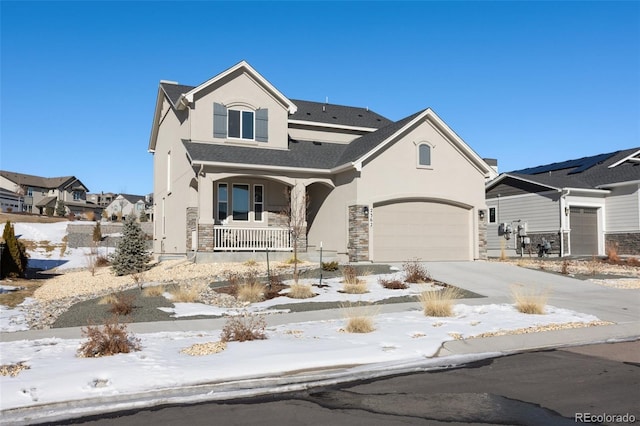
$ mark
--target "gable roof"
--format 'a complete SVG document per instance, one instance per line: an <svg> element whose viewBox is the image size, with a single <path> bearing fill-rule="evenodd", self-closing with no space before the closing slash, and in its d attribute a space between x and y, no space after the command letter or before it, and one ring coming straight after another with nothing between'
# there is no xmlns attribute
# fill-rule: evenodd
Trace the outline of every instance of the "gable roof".
<svg viewBox="0 0 640 426"><path fill-rule="evenodd" d="M222 144L205 143L183 140L189 158L192 164L213 165L236 168L249 165L253 168L273 169L278 168L314 170L319 173L333 173L351 167L357 168L371 155L397 140L397 137L410 128L425 119L429 119L437 124L472 163L485 173L489 174L494 171L443 123L431 109L425 109L358 138L348 144L290 140L288 149L270 149Z"/></svg>
<svg viewBox="0 0 640 426"><path fill-rule="evenodd" d="M0 175L9 180L19 185L49 189L66 188L77 181L82 188L87 189L75 176L67 176L50 178L8 171L0 170Z"/></svg>
<svg viewBox="0 0 640 426"><path fill-rule="evenodd" d="M612 185L628 182L640 181L640 160L635 160L640 152L638 147L625 150L617 151L544 165L514 171L505 173L487 184L486 189L490 189L507 178L518 179L522 181L539 184L554 189L570 188L581 189L599 189L606 188Z"/></svg>
<svg viewBox="0 0 640 426"><path fill-rule="evenodd" d="M122 194L118 194L118 196L114 198L113 202L117 201L120 196L128 201L132 204L134 204L140 201L146 202L144 201L146 200L145 196L136 195L130 194L126 194L120 193Z"/></svg>
<svg viewBox="0 0 640 426"><path fill-rule="evenodd" d="M291 100L297 105L298 109L294 114L290 115L289 122L303 124L304 122L319 123L330 126L349 127L371 129L378 129L392 123L392 121L366 108L346 106L326 103L322 103L300 100Z"/></svg>

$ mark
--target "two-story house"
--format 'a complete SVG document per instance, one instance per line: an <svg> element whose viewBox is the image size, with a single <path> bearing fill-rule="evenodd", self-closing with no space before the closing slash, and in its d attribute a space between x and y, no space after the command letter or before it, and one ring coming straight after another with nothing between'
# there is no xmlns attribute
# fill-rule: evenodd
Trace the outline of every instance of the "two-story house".
<svg viewBox="0 0 640 426"><path fill-rule="evenodd" d="M497 173L480 157L431 109L427 108L394 122L368 109L289 99L247 63L243 61L197 86L187 86L167 81L160 81L148 149L154 155L154 191L155 213L154 250L156 255L196 253L196 257L210 257L221 251L262 250L291 250L291 223L301 226L299 242L302 249L315 250L321 247L336 252L343 261L401 261L414 258L425 260L473 260L484 256L484 182Z"/></svg>
<svg viewBox="0 0 640 426"><path fill-rule="evenodd" d="M143 215L148 215L148 211L152 198L150 195L145 196L129 194L118 194L105 209L108 218L112 220L122 219L132 214L139 218Z"/></svg>
<svg viewBox="0 0 640 426"><path fill-rule="evenodd" d="M65 208L65 214L70 212L77 215L94 210L95 206L87 204L86 198L87 188L80 180L73 176L56 177L50 178L0 170L0 188L17 193L22 196L22 210L29 213L46 214L47 208L55 210L58 201L62 201Z"/></svg>

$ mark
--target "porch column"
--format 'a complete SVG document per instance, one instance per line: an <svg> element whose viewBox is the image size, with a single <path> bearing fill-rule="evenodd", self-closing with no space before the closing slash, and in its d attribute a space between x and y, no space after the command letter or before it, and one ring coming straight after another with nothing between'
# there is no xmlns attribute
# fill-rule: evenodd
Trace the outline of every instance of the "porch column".
<svg viewBox="0 0 640 426"><path fill-rule="evenodd" d="M290 208L291 216L290 221L291 229L293 233L292 237L297 238L298 247L298 251L302 252L306 252L307 248L307 232L306 209L307 205L306 192L306 185L297 181L291 189L290 200Z"/></svg>
<svg viewBox="0 0 640 426"><path fill-rule="evenodd" d="M197 251L213 252L214 248L214 228L213 205L213 182L210 178L199 176L198 181L198 205L199 217L197 231Z"/></svg>

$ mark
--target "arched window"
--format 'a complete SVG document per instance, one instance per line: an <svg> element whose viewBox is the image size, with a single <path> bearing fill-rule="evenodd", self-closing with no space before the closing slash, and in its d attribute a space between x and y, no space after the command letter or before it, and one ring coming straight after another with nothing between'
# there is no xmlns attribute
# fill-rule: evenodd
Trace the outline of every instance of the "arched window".
<svg viewBox="0 0 640 426"><path fill-rule="evenodd" d="M428 167L431 166L431 146L426 143L422 143L418 145L418 166Z"/></svg>

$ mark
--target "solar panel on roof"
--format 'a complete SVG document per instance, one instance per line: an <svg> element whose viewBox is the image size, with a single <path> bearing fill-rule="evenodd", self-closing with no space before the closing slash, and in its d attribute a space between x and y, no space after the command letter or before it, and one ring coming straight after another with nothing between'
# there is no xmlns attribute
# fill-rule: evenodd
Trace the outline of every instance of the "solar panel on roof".
<svg viewBox="0 0 640 426"><path fill-rule="evenodd" d="M576 174L587 170L601 162L605 161L616 153L608 153L594 156L561 162L519 170L513 173L532 175L568 169L574 169L566 174Z"/></svg>

